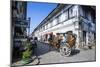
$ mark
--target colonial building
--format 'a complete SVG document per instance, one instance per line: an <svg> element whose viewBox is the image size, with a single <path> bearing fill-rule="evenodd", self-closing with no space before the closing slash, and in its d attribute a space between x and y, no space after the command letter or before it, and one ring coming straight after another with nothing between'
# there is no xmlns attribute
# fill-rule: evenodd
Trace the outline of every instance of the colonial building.
<svg viewBox="0 0 100 67"><path fill-rule="evenodd" d="M44 35L47 34L53 33L55 35L57 33L64 33L68 31L72 31L73 33L77 35L77 39L76 43L77 42L76 46L78 49L80 45L87 45L89 43L89 39L95 40L96 32L96 25L95 10L95 6L90 6L86 5L88 6L83 5L65 4L58 4L58 6L44 19L34 30L32 34L33 36L38 37L38 38L40 41L43 40Z"/></svg>
<svg viewBox="0 0 100 67"><path fill-rule="evenodd" d="M26 38L28 34L28 31L30 20L29 18L27 21L26 17L27 11L26 13L27 9L27 3L26 2L18 1L12 1L12 6L11 4L12 8L12 15L11 20L12 18L11 27L11 31L12 33L11 34L12 38L11 36L12 41L11 39L12 49L12 55L13 53L12 57L13 61L15 59L21 58L19 57L23 57L21 55L20 49L21 51L22 44L23 42Z"/></svg>

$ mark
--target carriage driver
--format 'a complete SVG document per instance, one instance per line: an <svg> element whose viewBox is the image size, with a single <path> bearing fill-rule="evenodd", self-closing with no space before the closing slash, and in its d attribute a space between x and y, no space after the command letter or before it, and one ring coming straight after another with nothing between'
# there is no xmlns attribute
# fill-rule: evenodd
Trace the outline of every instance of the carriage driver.
<svg viewBox="0 0 100 67"><path fill-rule="evenodd" d="M68 33L67 40L68 38L67 43L70 45L67 47L73 47L74 46L76 41L76 37L75 34L71 33Z"/></svg>

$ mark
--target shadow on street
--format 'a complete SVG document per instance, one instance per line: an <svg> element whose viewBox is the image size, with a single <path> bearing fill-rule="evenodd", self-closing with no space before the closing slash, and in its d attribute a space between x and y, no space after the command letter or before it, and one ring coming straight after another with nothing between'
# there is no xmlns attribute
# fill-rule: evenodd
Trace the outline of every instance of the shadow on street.
<svg viewBox="0 0 100 67"><path fill-rule="evenodd" d="M38 42L37 44L38 44L36 51L38 56L45 54L51 51L55 51L55 47L54 49L50 44Z"/></svg>
<svg viewBox="0 0 100 67"><path fill-rule="evenodd" d="M70 56L72 56L76 55L80 53L80 50L76 49L74 51L73 49Z"/></svg>

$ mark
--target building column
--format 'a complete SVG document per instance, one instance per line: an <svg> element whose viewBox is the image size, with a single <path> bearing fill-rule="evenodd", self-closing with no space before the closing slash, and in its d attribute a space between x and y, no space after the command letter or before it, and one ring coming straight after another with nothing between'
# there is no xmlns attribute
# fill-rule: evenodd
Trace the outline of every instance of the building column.
<svg viewBox="0 0 100 67"><path fill-rule="evenodd" d="M77 39L78 37L77 45L77 49L81 49L83 44L82 41L83 43L83 31L82 30L78 30L78 34Z"/></svg>
<svg viewBox="0 0 100 67"><path fill-rule="evenodd" d="M79 30L75 30L75 28L73 32L76 36L76 44L75 45L76 49L79 49Z"/></svg>
<svg viewBox="0 0 100 67"><path fill-rule="evenodd" d="M79 49L80 41L79 42L80 38L79 29L77 32L76 44L76 49Z"/></svg>
<svg viewBox="0 0 100 67"><path fill-rule="evenodd" d="M89 39L88 35L89 35L87 31L86 34L86 46L88 46Z"/></svg>

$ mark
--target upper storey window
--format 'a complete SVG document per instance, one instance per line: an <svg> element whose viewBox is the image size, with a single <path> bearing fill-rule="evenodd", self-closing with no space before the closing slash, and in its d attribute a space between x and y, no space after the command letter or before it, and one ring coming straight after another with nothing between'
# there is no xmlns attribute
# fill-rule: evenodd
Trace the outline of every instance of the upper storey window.
<svg viewBox="0 0 100 67"><path fill-rule="evenodd" d="M52 23L52 24L54 27L57 23L57 19L55 18Z"/></svg>
<svg viewBox="0 0 100 67"><path fill-rule="evenodd" d="M73 16L73 7L69 8L69 18L72 18Z"/></svg>

